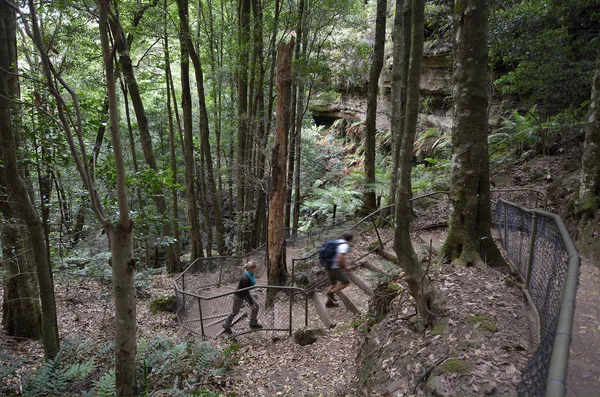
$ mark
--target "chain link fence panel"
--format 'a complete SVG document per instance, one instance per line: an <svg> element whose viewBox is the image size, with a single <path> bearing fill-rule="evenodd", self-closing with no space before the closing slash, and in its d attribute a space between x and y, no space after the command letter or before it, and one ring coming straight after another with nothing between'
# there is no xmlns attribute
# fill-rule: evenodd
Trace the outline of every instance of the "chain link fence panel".
<svg viewBox="0 0 600 397"><path fill-rule="evenodd" d="M529 361L517 390L520 396L538 396L547 395L547 384L562 390L553 389L551 395L564 395L564 388L572 324L580 258L559 216L543 211L526 209L510 202L498 200L494 214L497 231L510 262L515 266L524 282L524 286L538 315L539 323L539 345L534 355ZM568 336L566 342L558 337L565 334ZM563 355L566 348L567 354Z"/></svg>

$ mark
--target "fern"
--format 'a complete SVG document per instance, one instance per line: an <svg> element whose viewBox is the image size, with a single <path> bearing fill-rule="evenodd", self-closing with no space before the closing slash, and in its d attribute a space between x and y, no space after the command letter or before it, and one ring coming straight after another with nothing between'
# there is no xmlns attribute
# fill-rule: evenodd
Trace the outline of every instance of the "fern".
<svg viewBox="0 0 600 397"><path fill-rule="evenodd" d="M91 394L101 397L111 397L116 396L116 377L114 369L111 369L110 371L101 377L98 381L94 382L95 386Z"/></svg>
<svg viewBox="0 0 600 397"><path fill-rule="evenodd" d="M60 361L61 357L60 352L54 360L49 360L42 364L40 368L32 374L28 376L26 375L23 386L23 394L32 396L43 395L63 395L69 384L69 383L63 372L59 368L58 362Z"/></svg>

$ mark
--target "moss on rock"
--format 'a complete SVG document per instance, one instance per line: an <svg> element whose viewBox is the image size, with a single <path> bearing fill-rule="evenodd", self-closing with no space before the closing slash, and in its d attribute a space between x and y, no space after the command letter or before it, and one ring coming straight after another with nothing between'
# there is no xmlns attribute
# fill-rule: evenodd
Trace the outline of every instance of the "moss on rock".
<svg viewBox="0 0 600 397"><path fill-rule="evenodd" d="M176 310L177 302L175 296L161 296L156 298L150 302L150 310L152 314L157 314L160 312L170 312L174 313Z"/></svg>

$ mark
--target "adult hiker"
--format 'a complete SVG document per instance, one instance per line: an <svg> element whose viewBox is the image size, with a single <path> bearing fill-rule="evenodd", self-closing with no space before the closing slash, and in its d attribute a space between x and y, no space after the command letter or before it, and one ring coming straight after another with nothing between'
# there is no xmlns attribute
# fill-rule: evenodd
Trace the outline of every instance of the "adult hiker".
<svg viewBox="0 0 600 397"><path fill-rule="evenodd" d="M347 264L346 257L350 249L350 243L354 237L352 232L346 231L336 240L326 241L321 251L320 256L329 278L329 287L326 294L327 298L326 307L335 307L340 305L336 301L335 293L349 286L350 282L346 272L346 268ZM335 246L335 252L327 252L332 250ZM330 260L325 258L331 256Z"/></svg>
<svg viewBox="0 0 600 397"><path fill-rule="evenodd" d="M232 295L233 297L233 304L232 311L224 321L222 325L226 333L230 334L232 333L231 326L233 320L239 312L245 302L249 304L251 310L250 317L250 329L263 329L262 325L258 323L257 318L259 307L256 297L252 295L250 290L246 289L247 288L256 285L256 280L254 274L257 268L256 262L249 261L244 267L244 271L239 281L237 289Z"/></svg>

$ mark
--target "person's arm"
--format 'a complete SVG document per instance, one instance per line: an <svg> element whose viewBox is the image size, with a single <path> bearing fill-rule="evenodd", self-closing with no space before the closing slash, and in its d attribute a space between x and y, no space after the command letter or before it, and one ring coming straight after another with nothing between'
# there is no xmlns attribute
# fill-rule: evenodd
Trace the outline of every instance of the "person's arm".
<svg viewBox="0 0 600 397"><path fill-rule="evenodd" d="M338 246L338 253L337 262L341 269L346 269L346 255L349 250L349 246L347 243L343 243Z"/></svg>
<svg viewBox="0 0 600 397"><path fill-rule="evenodd" d="M346 267L346 262L345 258L346 254L344 253L339 253L338 256L338 266L339 264L340 268L345 269Z"/></svg>

